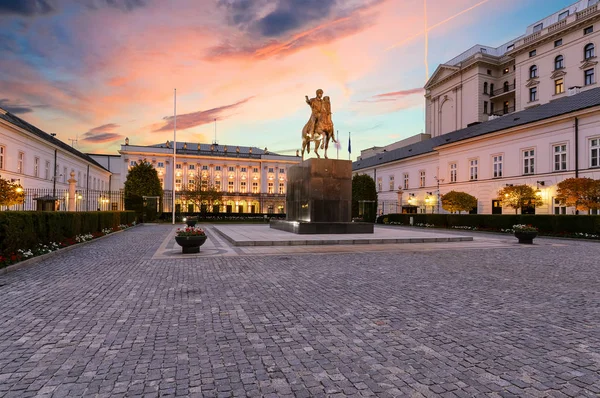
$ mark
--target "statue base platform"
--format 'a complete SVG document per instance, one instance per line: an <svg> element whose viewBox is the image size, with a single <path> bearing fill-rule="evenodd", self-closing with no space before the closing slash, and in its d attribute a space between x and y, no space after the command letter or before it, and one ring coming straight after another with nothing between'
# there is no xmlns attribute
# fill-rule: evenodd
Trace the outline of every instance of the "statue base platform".
<svg viewBox="0 0 600 398"><path fill-rule="evenodd" d="M296 221L270 220L270 228L298 234L373 234L374 230L374 224L370 223L356 222L310 222Z"/></svg>

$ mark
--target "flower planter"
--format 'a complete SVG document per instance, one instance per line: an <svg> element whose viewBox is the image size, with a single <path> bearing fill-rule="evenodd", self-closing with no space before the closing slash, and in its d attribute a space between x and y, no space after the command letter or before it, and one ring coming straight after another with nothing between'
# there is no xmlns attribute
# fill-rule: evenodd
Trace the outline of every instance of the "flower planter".
<svg viewBox="0 0 600 398"><path fill-rule="evenodd" d="M189 227L194 227L196 225L197 221L196 219L187 219L186 221L186 225Z"/></svg>
<svg viewBox="0 0 600 398"><path fill-rule="evenodd" d="M518 240L519 243L524 244L531 244L533 243L533 239L538 235L538 231L516 231L515 230L514 235Z"/></svg>
<svg viewBox="0 0 600 398"><path fill-rule="evenodd" d="M182 253L199 253L200 249L199 249L205 242L208 236L204 235L199 236L176 236L175 239L177 243L182 247Z"/></svg>

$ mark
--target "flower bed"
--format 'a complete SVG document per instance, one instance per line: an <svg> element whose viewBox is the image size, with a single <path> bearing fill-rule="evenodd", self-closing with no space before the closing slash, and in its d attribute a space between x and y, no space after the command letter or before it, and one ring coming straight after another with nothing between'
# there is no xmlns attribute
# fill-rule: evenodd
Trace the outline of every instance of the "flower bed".
<svg viewBox="0 0 600 398"><path fill-rule="evenodd" d="M92 240L99 237L105 236L111 233L123 230L135 225L135 221L130 224L122 224L115 228L105 228L100 232L81 234L66 239L60 242L51 242L47 244L39 244L32 248L26 249L19 249L15 252L5 255L0 255L0 268L3 268L21 261L53 252L66 247Z"/></svg>

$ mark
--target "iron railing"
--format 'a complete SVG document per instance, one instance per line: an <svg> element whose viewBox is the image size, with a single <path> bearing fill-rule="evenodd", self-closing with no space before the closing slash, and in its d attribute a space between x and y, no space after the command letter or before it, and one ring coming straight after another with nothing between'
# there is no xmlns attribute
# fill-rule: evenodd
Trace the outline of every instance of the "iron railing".
<svg viewBox="0 0 600 398"><path fill-rule="evenodd" d="M490 97L501 95L501 94L510 92L514 90L515 90L515 84L508 84L510 85L505 85L502 87L498 89L497 89L490 93Z"/></svg>

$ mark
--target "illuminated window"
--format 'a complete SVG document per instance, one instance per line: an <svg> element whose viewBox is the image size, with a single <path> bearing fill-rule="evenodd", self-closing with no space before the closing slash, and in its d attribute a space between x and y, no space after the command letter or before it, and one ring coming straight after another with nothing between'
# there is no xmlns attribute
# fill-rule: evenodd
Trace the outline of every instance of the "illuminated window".
<svg viewBox="0 0 600 398"><path fill-rule="evenodd" d="M563 78L561 78L556 80L555 81L555 94L560 94L564 92L564 82Z"/></svg>
<svg viewBox="0 0 600 398"><path fill-rule="evenodd" d="M233 193L234 191L234 181L229 181L228 184L228 193Z"/></svg>
<svg viewBox="0 0 600 398"><path fill-rule="evenodd" d="M258 183L257 182L253 182L252 185L252 193L257 194L255 193L259 193Z"/></svg>
<svg viewBox="0 0 600 398"><path fill-rule="evenodd" d="M285 192L285 184L282 182L280 182L279 185L279 194L284 194Z"/></svg>
<svg viewBox="0 0 600 398"><path fill-rule="evenodd" d="M247 193L247 185L246 181L241 181L240 184L240 193Z"/></svg>
<svg viewBox="0 0 600 398"><path fill-rule="evenodd" d="M273 194L274 192L274 183L272 182L268 182L268 194Z"/></svg>

